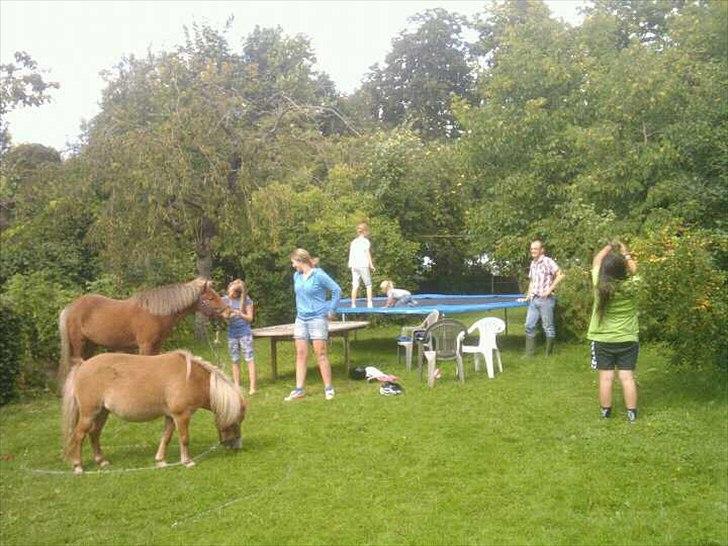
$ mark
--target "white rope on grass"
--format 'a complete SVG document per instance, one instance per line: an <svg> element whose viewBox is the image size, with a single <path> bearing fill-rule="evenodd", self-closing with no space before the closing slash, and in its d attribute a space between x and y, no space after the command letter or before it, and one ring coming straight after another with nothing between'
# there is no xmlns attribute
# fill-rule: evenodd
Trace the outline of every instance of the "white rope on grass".
<svg viewBox="0 0 728 546"><path fill-rule="evenodd" d="M108 468L89 471L84 471L82 475L101 475L117 473L136 472L150 470L161 470L165 468L183 465L180 461L172 463L167 463L164 467L152 466L134 468L118 469L110 469ZM34 474L54 475L60 475L75 474L73 470L30 469L26 468L24 469ZM212 452L219 448L219 444L217 444L212 446L202 453L192 458L193 461L197 461L202 459L207 456Z"/></svg>
<svg viewBox="0 0 728 546"><path fill-rule="evenodd" d="M171 524L171 528L177 528L186 523L198 520L213 512L216 512L224 509L240 501L253 499L265 494L273 493L280 485L290 477L292 470L292 465L288 465L286 474L282 477L270 488L253 493L234 498L214 507L197 512L183 518L175 521Z"/></svg>

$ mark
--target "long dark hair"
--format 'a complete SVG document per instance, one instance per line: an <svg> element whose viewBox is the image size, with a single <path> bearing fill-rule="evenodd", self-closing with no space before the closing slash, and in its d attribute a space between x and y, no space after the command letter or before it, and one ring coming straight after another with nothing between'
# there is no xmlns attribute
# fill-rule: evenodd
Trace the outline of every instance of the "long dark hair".
<svg viewBox="0 0 728 546"><path fill-rule="evenodd" d="M597 304L596 309L599 322L603 319L604 313L609 303L621 282L627 278L627 264L625 258L620 254L616 252L610 252L603 259L600 267L596 289Z"/></svg>

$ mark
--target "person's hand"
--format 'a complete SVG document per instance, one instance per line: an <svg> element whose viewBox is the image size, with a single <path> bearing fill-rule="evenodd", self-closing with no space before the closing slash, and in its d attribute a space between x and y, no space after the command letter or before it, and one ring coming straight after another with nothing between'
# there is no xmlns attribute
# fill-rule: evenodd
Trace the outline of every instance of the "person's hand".
<svg viewBox="0 0 728 546"><path fill-rule="evenodd" d="M529 301L527 297L520 297L522 298L517 298L517 300L516 301L520 303Z"/></svg>

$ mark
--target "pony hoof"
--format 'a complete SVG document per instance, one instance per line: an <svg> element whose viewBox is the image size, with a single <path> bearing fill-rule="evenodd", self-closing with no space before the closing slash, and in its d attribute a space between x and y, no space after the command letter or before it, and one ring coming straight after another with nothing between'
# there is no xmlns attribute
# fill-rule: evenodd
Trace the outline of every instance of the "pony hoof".
<svg viewBox="0 0 728 546"><path fill-rule="evenodd" d="M166 461L162 461L156 461L156 467L159 468L165 468L167 465Z"/></svg>
<svg viewBox="0 0 728 546"><path fill-rule="evenodd" d="M80 466L75 466L73 470L74 474L76 475L80 475L84 473L84 471L82 467Z"/></svg>
<svg viewBox="0 0 728 546"><path fill-rule="evenodd" d="M188 468L191 468L195 466L196 464L195 462L190 460L190 461L183 463L184 466Z"/></svg>

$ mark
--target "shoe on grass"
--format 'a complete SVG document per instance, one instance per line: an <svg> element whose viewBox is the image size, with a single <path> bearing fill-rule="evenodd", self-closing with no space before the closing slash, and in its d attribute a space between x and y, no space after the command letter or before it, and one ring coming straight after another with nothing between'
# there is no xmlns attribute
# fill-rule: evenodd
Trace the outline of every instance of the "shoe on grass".
<svg viewBox="0 0 728 546"><path fill-rule="evenodd" d="M330 387L325 389L325 399L327 400L331 400L333 399L335 395L335 391L333 387Z"/></svg>
<svg viewBox="0 0 728 546"><path fill-rule="evenodd" d="M305 393L303 389L297 389L299 388L292 390L290 394L284 398L284 401L288 402L304 398L305 397Z"/></svg>
<svg viewBox="0 0 728 546"><path fill-rule="evenodd" d="M629 423L635 423L637 416L637 410L635 409L628 409L627 412L627 419Z"/></svg>

